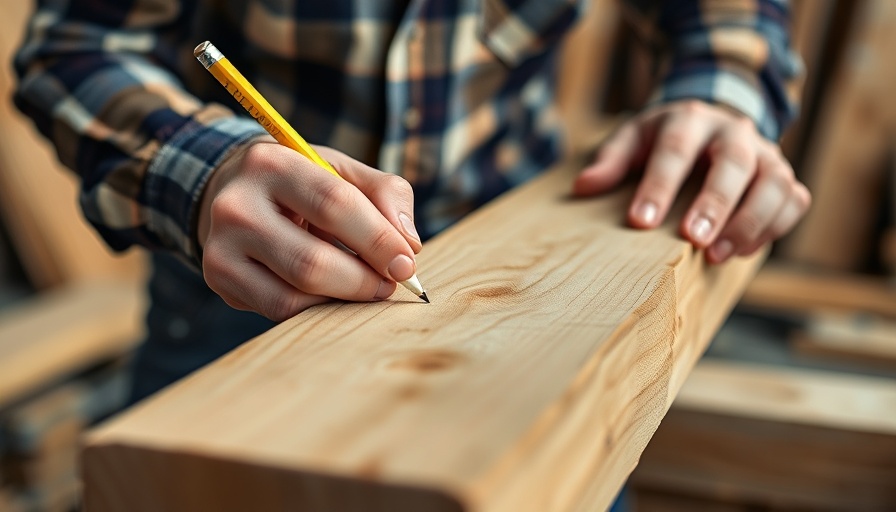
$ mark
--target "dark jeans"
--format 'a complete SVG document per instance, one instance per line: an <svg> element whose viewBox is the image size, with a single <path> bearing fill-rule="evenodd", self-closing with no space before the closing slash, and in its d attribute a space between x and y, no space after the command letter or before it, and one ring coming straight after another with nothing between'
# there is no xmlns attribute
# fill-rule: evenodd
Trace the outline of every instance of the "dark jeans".
<svg viewBox="0 0 896 512"><path fill-rule="evenodd" d="M176 381L274 326L273 322L257 314L234 310L208 288L201 276L192 271L176 259L168 255L154 254L152 258L153 269L149 284L150 308L147 315L148 337L137 351L133 363L130 403L134 403Z"/></svg>

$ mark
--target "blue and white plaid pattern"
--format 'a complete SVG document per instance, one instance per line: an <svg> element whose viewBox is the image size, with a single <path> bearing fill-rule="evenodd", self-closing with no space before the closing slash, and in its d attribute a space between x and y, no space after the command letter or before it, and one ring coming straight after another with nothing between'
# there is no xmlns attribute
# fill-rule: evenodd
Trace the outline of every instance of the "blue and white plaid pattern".
<svg viewBox="0 0 896 512"><path fill-rule="evenodd" d="M212 170L233 148L265 131L237 109L225 91L192 57L196 43L211 39L309 142L335 147L386 172L401 174L413 184L417 200L416 220L424 238L436 233L476 207L548 167L557 157L552 61L559 42L577 19L581 6L573 0L333 0L325 2L290 0L254 0L223 2L160 0L41 0L15 64L21 80L14 100L56 147L62 162L77 172L82 180L81 202L87 217L112 247L120 250L134 244L173 252L196 264L195 228L199 195ZM670 50L668 68L653 101L693 98L730 105L752 117L766 137L776 139L796 108L787 88L799 70L788 49L786 5L777 0L629 2L650 36Z"/></svg>

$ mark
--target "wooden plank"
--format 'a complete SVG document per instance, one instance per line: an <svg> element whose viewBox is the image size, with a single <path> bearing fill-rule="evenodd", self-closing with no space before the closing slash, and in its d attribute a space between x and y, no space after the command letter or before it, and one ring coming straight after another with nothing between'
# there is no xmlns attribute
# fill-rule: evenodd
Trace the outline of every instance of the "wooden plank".
<svg viewBox="0 0 896 512"><path fill-rule="evenodd" d="M593 136L605 121L601 111L601 101L609 84L606 80L615 48L613 44L621 23L618 2L611 0L589 0L586 12L579 24L565 40L560 58L557 89L557 103L564 130L567 154L576 155L594 148L598 140Z"/></svg>
<svg viewBox="0 0 896 512"><path fill-rule="evenodd" d="M805 328L795 333L791 346L799 354L811 357L839 361L851 361L880 367L896 369L896 321L867 315L817 314L809 318Z"/></svg>
<svg viewBox="0 0 896 512"><path fill-rule="evenodd" d="M677 214L660 230L638 231L622 226L630 189L593 200L570 200L569 189L580 164L557 168L482 209L427 244L417 262L434 304L423 305L401 294L388 301L370 304L333 304L316 307L285 322L88 435L83 460L88 511L121 510L320 510L449 511L597 510L610 504L691 368L755 271L762 255L707 269L703 256L677 236Z"/></svg>
<svg viewBox="0 0 896 512"><path fill-rule="evenodd" d="M892 66L893 50L896 46L896 3L889 0L867 0L861 3L840 68L824 100L824 111L820 117L805 167L812 171L805 179L814 196L814 204L805 219L783 245L783 253L788 259L835 270L858 270L872 251L875 223L881 202L884 179L884 162L889 150L889 135L896 126L896 98L891 84L896 83L896 66Z"/></svg>
<svg viewBox="0 0 896 512"><path fill-rule="evenodd" d="M23 39L33 2L16 1L4 6L5 29L0 32L0 62L6 63L0 68L0 121L4 133L0 140L0 214L8 228L16 250L30 279L35 286L46 288L79 280L88 280L99 277L113 277L141 280L145 273L146 263L142 254L133 251L126 256L115 256L86 223L77 204L77 185L70 172L62 168L49 144L38 135L30 122L23 118L8 99L12 94L15 78L10 64L13 53Z"/></svg>
<svg viewBox="0 0 896 512"><path fill-rule="evenodd" d="M764 266L750 284L743 297L743 305L802 313L823 311L868 312L896 318L896 289L888 285L883 279L855 274L809 272L801 269L779 264Z"/></svg>
<svg viewBox="0 0 896 512"><path fill-rule="evenodd" d="M697 365L644 454L632 478L634 488L666 491L746 505L752 510L844 510L883 511L896 509L896 382L891 379L847 375L821 371L767 367L706 360Z"/></svg>
<svg viewBox="0 0 896 512"><path fill-rule="evenodd" d="M809 121L811 114L808 110L820 88L819 82L826 59L822 59L824 46L829 36L831 17L834 10L835 0L793 0L792 5L792 17L791 38L793 50L799 54L805 66L805 71L800 80L793 85L794 89L787 92L793 97L799 97L803 112L784 133L781 143L782 151L795 165L801 156L803 140L810 126Z"/></svg>
<svg viewBox="0 0 896 512"><path fill-rule="evenodd" d="M93 283L82 283L47 292L0 312L0 408L46 385L87 367L124 354L142 340L145 302L143 286L130 282L98 281Z"/></svg>

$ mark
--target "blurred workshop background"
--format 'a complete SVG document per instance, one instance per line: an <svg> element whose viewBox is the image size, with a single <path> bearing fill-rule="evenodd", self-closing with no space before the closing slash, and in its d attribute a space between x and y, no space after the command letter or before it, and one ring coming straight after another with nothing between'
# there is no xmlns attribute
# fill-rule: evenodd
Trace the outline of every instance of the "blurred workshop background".
<svg viewBox="0 0 896 512"><path fill-rule="evenodd" d="M627 505L635 511L844 510L896 510L896 3L892 0L795 0L793 40L806 65L801 118L785 135L782 148L814 195L813 210L792 235L778 243L740 304L684 387L632 475ZM139 251L113 256L85 224L76 204L76 183L57 163L53 152L9 102L13 84L10 56L21 40L32 2L5 2L6 29L0 32L0 372L0 511L67 511L75 508L79 491L76 462L79 437L90 425L122 408L127 388L127 359L142 337L146 259ZM652 89L651 50L632 29L615 0L592 0L593 6L562 54L559 103L569 128L571 154L589 148L601 128L641 104Z"/></svg>

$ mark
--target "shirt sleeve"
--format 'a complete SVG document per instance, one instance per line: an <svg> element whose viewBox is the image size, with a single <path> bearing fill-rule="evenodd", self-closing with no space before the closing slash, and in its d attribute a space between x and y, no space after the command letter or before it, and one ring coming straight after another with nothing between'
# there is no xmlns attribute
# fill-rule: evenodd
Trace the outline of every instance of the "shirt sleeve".
<svg viewBox="0 0 896 512"><path fill-rule="evenodd" d="M798 83L803 71L802 62L791 49L789 34L790 11L787 0L754 0L733 2L729 0L661 0L628 1L629 12L637 30L665 53L662 78L649 103L654 104L686 99L698 99L731 107L752 119L762 135L771 140L778 140L786 127L796 115Z"/></svg>
<svg viewBox="0 0 896 512"><path fill-rule="evenodd" d="M193 2L166 0L122 2L115 0L41 0L32 18L25 42L16 56L15 67L19 80L14 102L53 143L63 164L75 171L81 178L80 203L86 217L112 248L119 251L136 244L155 250L168 250L195 266L199 263L195 231L200 195L212 169L236 146L265 131L252 119L238 116L220 104L206 104L186 92L173 70L177 61L186 57L175 50L183 40L188 22L185 12Z"/></svg>

